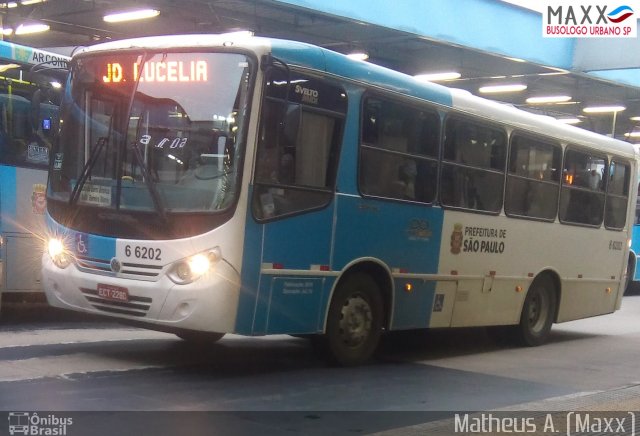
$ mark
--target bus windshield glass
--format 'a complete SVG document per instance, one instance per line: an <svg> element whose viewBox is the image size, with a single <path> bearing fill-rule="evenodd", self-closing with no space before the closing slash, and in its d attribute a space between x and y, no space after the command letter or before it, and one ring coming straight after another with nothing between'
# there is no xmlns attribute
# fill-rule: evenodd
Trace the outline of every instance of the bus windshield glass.
<svg viewBox="0 0 640 436"><path fill-rule="evenodd" d="M62 124L60 145L54 152L48 195L50 199L81 207L116 210L122 213L154 212L158 214L218 212L227 209L234 203L238 173L239 147L245 118L250 72L250 61L242 54L190 52L139 53L82 56L73 64L68 89L62 105Z"/></svg>

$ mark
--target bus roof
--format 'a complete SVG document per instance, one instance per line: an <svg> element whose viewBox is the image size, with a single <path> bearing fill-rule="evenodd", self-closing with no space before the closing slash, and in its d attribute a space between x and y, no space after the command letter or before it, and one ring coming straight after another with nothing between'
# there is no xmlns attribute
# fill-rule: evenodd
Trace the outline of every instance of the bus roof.
<svg viewBox="0 0 640 436"><path fill-rule="evenodd" d="M425 100L469 114L509 125L515 128L556 138L563 142L577 144L600 150L609 151L630 157L638 157L637 149L630 143L612 138L560 122L551 117L535 114L501 103L475 96L466 91L453 89L438 84L420 82L411 76L370 63L361 61L355 61L342 54L306 43L275 39L232 34L205 34L203 35L170 35L138 38L115 41L99 44L82 49L77 54L114 50L143 49L159 50L173 48L201 48L233 45L246 48L260 55L270 53L274 56L292 65L319 70L354 81L388 90L411 97Z"/></svg>

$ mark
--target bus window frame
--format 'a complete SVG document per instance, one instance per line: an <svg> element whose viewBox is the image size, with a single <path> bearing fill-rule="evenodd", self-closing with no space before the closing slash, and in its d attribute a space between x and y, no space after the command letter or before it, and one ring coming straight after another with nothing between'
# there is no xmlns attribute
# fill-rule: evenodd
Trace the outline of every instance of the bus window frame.
<svg viewBox="0 0 640 436"><path fill-rule="evenodd" d="M562 160L562 170L560 187L559 204L557 215L559 223L566 225L598 229L603 227L604 221L607 193L608 186L606 184L601 192L604 198L602 209L602 218L598 224L581 223L562 219L560 215L560 210L562 202L562 196L565 186L569 186L568 189L577 190L584 192L594 192L580 187L573 187L564 183L564 174L565 164L567 160L567 155L571 150L579 153L586 154L592 157L604 158L606 171L603 178L602 183L606 183L605 181L608 175L610 161L609 156L606 152L593 150L589 148L571 143L567 143L564 149Z"/></svg>
<svg viewBox="0 0 640 436"><path fill-rule="evenodd" d="M506 179L508 167L509 141L509 129L510 125L507 123L499 123L493 120L478 116L472 115L466 112L453 110L447 112L442 122L440 163L438 199L440 204L444 209L460 211L485 215L498 216L502 214L504 210L504 206ZM446 126L448 121L451 117L467 122L484 125L494 129L500 131L504 134L504 165L502 171L466 165L445 159ZM502 174L502 194L500 206L497 211L492 211L456 206L447 205L442 202L442 180L443 168L445 165L458 166L456 167L485 171L492 174Z"/></svg>
<svg viewBox="0 0 640 436"><path fill-rule="evenodd" d="M627 192L626 196L615 194L610 194L609 189L610 185L609 181L609 177L612 163L615 162L620 165L626 166L628 172L625 176L625 183L622 185L629 189L633 166L629 160L617 155L611 155L607 168L607 182L605 192L605 201L603 219L603 225L606 230L622 232L627 227L628 221L629 210L631 207L629 200L631 196L631 192ZM627 209L624 215L625 221L622 227L613 227L607 225L607 205L610 195L616 198L626 198Z"/></svg>
<svg viewBox="0 0 640 436"><path fill-rule="evenodd" d="M560 197L562 182L562 171L564 163L564 149L561 141L548 136L539 134L531 131L520 129L514 129L510 132L509 139L507 159L507 164L505 174L506 175L504 189L505 190L503 204L503 209L506 216L511 218L528 220L533 221L554 223L559 217ZM558 181L556 182L558 195L555 210L554 218L545 218L509 213L506 208L507 188L509 181L510 174L509 169L512 154L513 138L518 136L523 138L540 142L558 148L560 152L559 173ZM533 180L526 177L516 176L512 176L520 179ZM542 183L550 185L555 182L542 181Z"/></svg>
<svg viewBox="0 0 640 436"><path fill-rule="evenodd" d="M356 183L358 194L363 198L420 205L431 207L438 204L439 200L443 141L443 116L437 106L425 100L399 96L389 93L385 93L375 89L367 88L360 96L357 147ZM365 102L368 98L377 98L392 103L405 106L407 108L429 113L438 117L438 124L437 147L435 156L429 156L425 154L418 154L407 152L402 152L370 145L363 141ZM361 181L361 177L363 170L363 149L372 150L409 159L435 163L436 167L436 177L432 201L422 201L389 196L376 195L363 192Z"/></svg>
<svg viewBox="0 0 640 436"><path fill-rule="evenodd" d="M275 65L269 65L263 75L260 93L259 113L254 141L253 161L251 179L251 197L248 201L252 217L257 223L265 224L302 215L329 207L334 200L337 187L339 169L345 140L346 124L349 113L349 94L345 83L319 71L302 69L289 66L288 74L289 80L295 74L308 77L318 81L323 81L330 86L337 88L346 96L345 113L320 107L280 99L266 94L270 69L286 71ZM260 147L260 131L265 115L264 105L267 101L283 105L285 111L288 104L299 104L300 116L301 121L303 112L330 116L339 123L338 132L333 132L337 137L335 155L328 163L327 170L333 165L332 183L327 188L291 184L271 183L260 181L256 177L258 169L258 155ZM294 191L326 194L327 200L318 205L268 217L259 217L254 206L258 186ZM278 139L277 147L281 146L280 142L285 139Z"/></svg>

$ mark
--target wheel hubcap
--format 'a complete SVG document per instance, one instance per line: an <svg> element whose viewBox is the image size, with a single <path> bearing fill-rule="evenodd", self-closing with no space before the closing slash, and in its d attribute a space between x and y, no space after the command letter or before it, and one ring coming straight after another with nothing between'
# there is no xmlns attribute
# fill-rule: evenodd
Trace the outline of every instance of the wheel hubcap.
<svg viewBox="0 0 640 436"><path fill-rule="evenodd" d="M537 292L532 297L528 310L528 318L530 327L532 331L537 332L541 331L545 325L549 310L549 303L545 295L541 292Z"/></svg>
<svg viewBox="0 0 640 436"><path fill-rule="evenodd" d="M340 333L343 343L352 347L356 347L364 343L370 334L372 327L372 315L371 308L367 301L359 296L354 296L346 300L342 308L340 321L339 323Z"/></svg>

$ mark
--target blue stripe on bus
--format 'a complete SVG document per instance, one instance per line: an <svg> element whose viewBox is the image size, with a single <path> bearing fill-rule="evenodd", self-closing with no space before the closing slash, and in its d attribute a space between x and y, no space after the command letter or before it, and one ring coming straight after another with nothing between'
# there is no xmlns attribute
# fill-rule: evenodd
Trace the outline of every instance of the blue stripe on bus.
<svg viewBox="0 0 640 436"><path fill-rule="evenodd" d="M17 217L16 178L16 168L9 166L0 166L0 231L4 232L8 230L7 227L10 227L10 223L15 221Z"/></svg>
<svg viewBox="0 0 640 436"><path fill-rule="evenodd" d="M265 224L257 224L249 213L247 219L241 293L235 331L246 334L289 333L314 333L322 330L330 294L335 278L313 277L313 273L303 277L260 275L261 263L281 263L285 269L307 270L311 264L329 265L332 271L341 271L355 259L374 258L389 268L414 274L437 274L444 216L440 208L347 196L338 196L334 202L339 211L336 226L333 261L329 262L333 207L318 211ZM394 279L392 329L425 328L429 326L435 293L435 282L409 279ZM405 287L406 283L411 283L411 293ZM260 254L264 243L264 254Z"/></svg>
<svg viewBox="0 0 640 436"><path fill-rule="evenodd" d="M343 146L341 151L338 172L338 185L337 190L342 193L358 195L357 181L358 171L354 171L358 166L358 159L359 147L353 146L358 142L360 124L359 118L361 99L363 92L361 88L352 89L352 87L348 85L348 118L345 126Z"/></svg>
<svg viewBox="0 0 640 436"><path fill-rule="evenodd" d="M76 236L76 246L80 235L88 238L88 251L82 255L95 259L110 260L116 256L116 245L117 239L115 238L77 233Z"/></svg>
<svg viewBox="0 0 640 436"><path fill-rule="evenodd" d="M86 258L109 261L116 256L116 247L117 239L115 238L78 232L61 225L54 220L51 216L47 214L47 226L50 234L63 238L68 249L76 255Z"/></svg>
<svg viewBox="0 0 640 436"><path fill-rule="evenodd" d="M435 281L427 281L411 279L394 279L394 290L395 288L392 322L391 329L396 330L422 328L429 327L430 321L435 295ZM411 285L410 289L405 288L407 285Z"/></svg>
<svg viewBox="0 0 640 436"><path fill-rule="evenodd" d="M636 255L640 255L640 225L634 225L633 228L632 238L631 249ZM636 258L636 265L633 280L638 282L640 279L640 258Z"/></svg>
<svg viewBox="0 0 640 436"><path fill-rule="evenodd" d="M371 87L376 86L383 89L398 92L450 107L452 106L452 96L448 88L440 85L429 83L422 83L402 73L385 69L379 66L365 62L354 62L344 56L332 51L326 50L321 51L316 47L294 42L280 41L274 41L272 51L274 56L292 65L298 65L319 70L342 77L347 77L351 80L365 82Z"/></svg>
<svg viewBox="0 0 640 436"><path fill-rule="evenodd" d="M241 279L241 285L236 320L235 332L240 334L249 335L253 333L253 323L257 299L261 266L261 252L263 233L263 225L257 224L253 218L251 207L251 199L249 201L245 229ZM250 187L248 194L249 200L253 197L253 189Z"/></svg>
<svg viewBox="0 0 640 436"><path fill-rule="evenodd" d="M313 277L312 265L322 265L330 267L330 260L333 213L333 203L323 209L277 220L264 224L256 223L249 209L246 223L242 278L242 285L236 322L236 332L246 334L287 333L312 333L322 328L323 321L320 315L324 310L333 281L332 279ZM271 264L279 264L283 269L309 271L309 275L305 277L261 274L262 263Z"/></svg>
<svg viewBox="0 0 640 436"><path fill-rule="evenodd" d="M322 330L326 311L335 278L314 279L312 271L307 277L286 277L261 274L261 264L277 263L286 269L307 270L313 265L326 265L333 271L340 271L353 260L362 257L376 257L390 268L399 267L420 275L437 273L443 214L440 209L417 205L400 205L396 203L341 196L325 209L262 224L255 222L250 204L246 219L241 292L236 320L236 332L243 334L289 333L310 333ZM368 63L354 63L338 54L296 42L273 41L272 55L289 64L303 66L368 83L447 106L452 106L452 97L447 89L437 85L421 84L405 75L388 71ZM352 82L344 85L349 95L349 106L338 174L338 192L357 196L357 172L360 102L364 88ZM428 327L435 290L435 283L425 283L411 295L397 294L405 291L395 286L393 328ZM333 238L334 207L338 208L336 234Z"/></svg>
<svg viewBox="0 0 640 436"><path fill-rule="evenodd" d="M444 214L441 208L414 204L401 204L393 201L370 199L342 195L338 199L338 217L336 225L334 268L340 270L355 259L366 258L376 258L390 269L413 274L436 274L438 271ZM394 295L394 313L392 329L428 327L435 293L435 283L421 284L417 281L412 282L414 288L412 293L405 292L404 285L407 281L395 280Z"/></svg>

